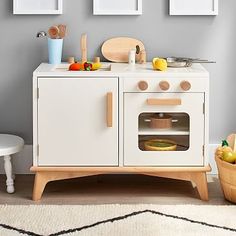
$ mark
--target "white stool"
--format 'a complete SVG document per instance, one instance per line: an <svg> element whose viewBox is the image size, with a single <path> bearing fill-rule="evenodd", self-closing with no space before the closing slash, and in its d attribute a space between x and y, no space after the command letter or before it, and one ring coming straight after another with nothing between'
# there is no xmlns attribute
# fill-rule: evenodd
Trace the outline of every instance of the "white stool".
<svg viewBox="0 0 236 236"><path fill-rule="evenodd" d="M3 156L4 158L4 164L7 180L6 179L7 191L9 193L14 193L14 175L12 174L11 155L21 151L23 148L24 144L24 140L21 138L17 136L5 134L0 134L0 157Z"/></svg>

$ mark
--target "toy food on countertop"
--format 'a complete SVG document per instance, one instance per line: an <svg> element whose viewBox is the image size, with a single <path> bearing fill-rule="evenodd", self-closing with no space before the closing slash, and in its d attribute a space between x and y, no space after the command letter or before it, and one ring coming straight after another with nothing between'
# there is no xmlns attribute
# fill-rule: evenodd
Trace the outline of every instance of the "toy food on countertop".
<svg viewBox="0 0 236 236"><path fill-rule="evenodd" d="M92 64L92 68L93 70L97 70L101 68L102 65L100 61L100 57L96 57L95 56L94 61Z"/></svg>
<svg viewBox="0 0 236 236"><path fill-rule="evenodd" d="M153 68L153 69L161 71L163 71L167 70L167 61L165 59L161 58L154 58L152 62Z"/></svg>
<svg viewBox="0 0 236 236"><path fill-rule="evenodd" d="M92 70L97 70L101 68L102 64L99 62L95 62L97 63L92 63Z"/></svg>
<svg viewBox="0 0 236 236"><path fill-rule="evenodd" d="M228 142L225 140L223 140L221 146L217 148L216 152L216 156L224 161L229 162L227 163L232 163L232 164L236 162L236 152L233 152L232 148L230 147L229 146Z"/></svg>
<svg viewBox="0 0 236 236"><path fill-rule="evenodd" d="M87 62L85 62L84 65L84 70L87 71L92 71L93 67L93 65L91 63Z"/></svg>
<svg viewBox="0 0 236 236"><path fill-rule="evenodd" d="M72 63L69 67L69 71L95 71L101 68L102 64L100 62L94 63L84 62L86 63L76 62L74 63Z"/></svg>
<svg viewBox="0 0 236 236"><path fill-rule="evenodd" d="M76 62L72 64L69 66L69 71L83 71L84 69L84 65L82 63Z"/></svg>

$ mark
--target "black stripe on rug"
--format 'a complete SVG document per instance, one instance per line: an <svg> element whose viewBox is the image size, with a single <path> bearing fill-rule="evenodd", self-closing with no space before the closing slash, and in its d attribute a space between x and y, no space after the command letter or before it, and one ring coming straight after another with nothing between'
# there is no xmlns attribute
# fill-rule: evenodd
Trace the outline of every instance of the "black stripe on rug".
<svg viewBox="0 0 236 236"><path fill-rule="evenodd" d="M27 235L30 236L42 236L44 235L40 235L33 232L24 230L14 227L4 224L0 224L0 228L1 227L5 229L17 232L21 234Z"/></svg>
<svg viewBox="0 0 236 236"><path fill-rule="evenodd" d="M224 226L214 225L215 224L210 224L206 222L194 220L184 217L177 216L175 215L167 214L157 211L151 210L147 210L132 212L132 213L121 216L116 217L101 221L88 225L77 228L76 228L65 230L55 233L48 235L49 236L59 236L73 233L78 232L98 226L103 224L110 223L111 223L124 220L129 218L135 216L143 214L148 213L174 219L185 221L193 224L197 224L208 227L225 230L227 231L236 232L236 229ZM27 231L3 224L0 224L0 227L18 232L18 233L23 234L30 236L44 236L33 232Z"/></svg>

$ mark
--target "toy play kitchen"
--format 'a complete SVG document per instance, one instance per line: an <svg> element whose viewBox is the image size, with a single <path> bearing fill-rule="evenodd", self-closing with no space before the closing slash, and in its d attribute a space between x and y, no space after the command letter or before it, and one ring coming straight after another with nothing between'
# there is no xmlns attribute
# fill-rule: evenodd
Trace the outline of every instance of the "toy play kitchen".
<svg viewBox="0 0 236 236"><path fill-rule="evenodd" d="M70 64L64 64L52 65L43 63L34 71L33 78L34 156L32 171L36 172L33 196L33 200L40 200L47 183L51 181L88 176L104 174L132 173L191 181L195 183L201 199L208 200L208 192L206 175L211 169L208 162L208 135L209 73L199 64L194 64L190 67L178 68L169 68L164 71L153 70L153 63L145 63L144 55L146 55L144 45L131 39L123 40L114 39L104 44L102 50L107 57L111 60L127 62L130 49L136 49L136 60L140 63L134 65L125 63L113 62L102 63L102 67L94 71L75 70L70 71ZM82 58L86 58L86 49L83 45ZM119 50L119 54L113 53ZM84 37L84 43L80 44L86 45Z"/></svg>

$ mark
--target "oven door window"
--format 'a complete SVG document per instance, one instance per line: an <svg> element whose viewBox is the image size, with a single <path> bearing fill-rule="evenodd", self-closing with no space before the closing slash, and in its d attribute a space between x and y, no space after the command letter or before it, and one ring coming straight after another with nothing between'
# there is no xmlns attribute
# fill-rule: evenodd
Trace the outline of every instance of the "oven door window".
<svg viewBox="0 0 236 236"><path fill-rule="evenodd" d="M138 117L138 146L141 151L163 152L164 151L186 151L189 149L190 137L190 118L189 114L180 112L173 113L159 112L158 113L152 112L145 112L140 114Z"/></svg>

